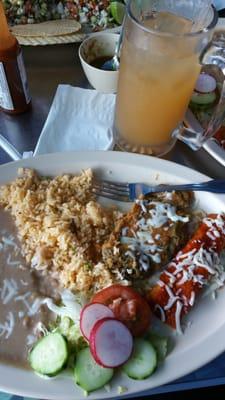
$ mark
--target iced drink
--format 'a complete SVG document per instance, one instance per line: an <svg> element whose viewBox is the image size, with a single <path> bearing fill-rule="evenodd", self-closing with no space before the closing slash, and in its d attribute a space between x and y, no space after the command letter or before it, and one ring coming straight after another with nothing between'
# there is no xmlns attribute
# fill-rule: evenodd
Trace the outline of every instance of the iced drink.
<svg viewBox="0 0 225 400"><path fill-rule="evenodd" d="M192 21L168 12L157 12L142 23L149 31L137 30L130 35L129 28L125 34L122 51L119 81L116 105L115 122L116 135L132 145L156 147L170 142L172 133L183 119L187 107L200 70L199 55L195 48L196 40L183 40L182 35L191 31L193 25ZM152 35L151 30L162 32L167 32L159 37L153 31Z"/></svg>

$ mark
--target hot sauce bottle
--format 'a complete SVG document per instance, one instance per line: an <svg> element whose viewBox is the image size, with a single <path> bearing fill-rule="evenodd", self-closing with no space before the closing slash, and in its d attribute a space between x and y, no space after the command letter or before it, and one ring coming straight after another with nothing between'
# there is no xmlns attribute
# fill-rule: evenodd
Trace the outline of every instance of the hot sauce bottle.
<svg viewBox="0 0 225 400"><path fill-rule="evenodd" d="M25 112L29 107L31 101L23 59L21 48L16 38L12 34L9 29L2 2L0 0L0 110L1 110L10 114L17 114Z"/></svg>

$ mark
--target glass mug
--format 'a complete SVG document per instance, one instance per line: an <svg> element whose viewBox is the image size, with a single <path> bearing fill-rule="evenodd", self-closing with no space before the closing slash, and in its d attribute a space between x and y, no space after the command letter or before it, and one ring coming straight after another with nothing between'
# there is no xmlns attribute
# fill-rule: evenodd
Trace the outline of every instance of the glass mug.
<svg viewBox="0 0 225 400"><path fill-rule="evenodd" d="M220 126L225 115L225 99L224 76L221 70L215 65L202 66L201 61L205 52L209 50L214 28L218 20L217 12L208 0L130 0L128 4L124 23L119 78L114 121L114 138L117 145L124 150L160 156L168 152L174 146L177 137L196 150L200 148L208 138L212 136ZM205 71L216 78L220 94L220 100L208 127L203 131L197 132L190 126L182 122L184 118L195 84L201 70Z"/></svg>

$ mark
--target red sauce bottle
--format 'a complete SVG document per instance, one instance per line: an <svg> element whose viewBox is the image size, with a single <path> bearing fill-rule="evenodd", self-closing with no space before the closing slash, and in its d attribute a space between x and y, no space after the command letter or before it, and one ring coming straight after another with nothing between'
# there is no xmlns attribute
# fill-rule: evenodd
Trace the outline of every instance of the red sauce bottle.
<svg viewBox="0 0 225 400"><path fill-rule="evenodd" d="M25 112L29 108L31 101L23 59L21 48L16 38L12 34L9 29L2 2L0 0L0 110L1 110L10 114L17 114Z"/></svg>

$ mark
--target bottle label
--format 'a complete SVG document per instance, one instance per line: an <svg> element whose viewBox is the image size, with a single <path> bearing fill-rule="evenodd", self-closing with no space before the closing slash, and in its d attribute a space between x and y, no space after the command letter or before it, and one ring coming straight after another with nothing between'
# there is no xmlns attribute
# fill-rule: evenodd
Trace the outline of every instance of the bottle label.
<svg viewBox="0 0 225 400"><path fill-rule="evenodd" d="M12 99L9 88L5 72L3 63L0 62L0 107L1 107L7 110L14 110Z"/></svg>
<svg viewBox="0 0 225 400"><path fill-rule="evenodd" d="M19 70L22 83L23 89L27 104L30 102L31 98L28 85L27 77L26 72L22 55L22 54L21 50L17 58L17 61Z"/></svg>

